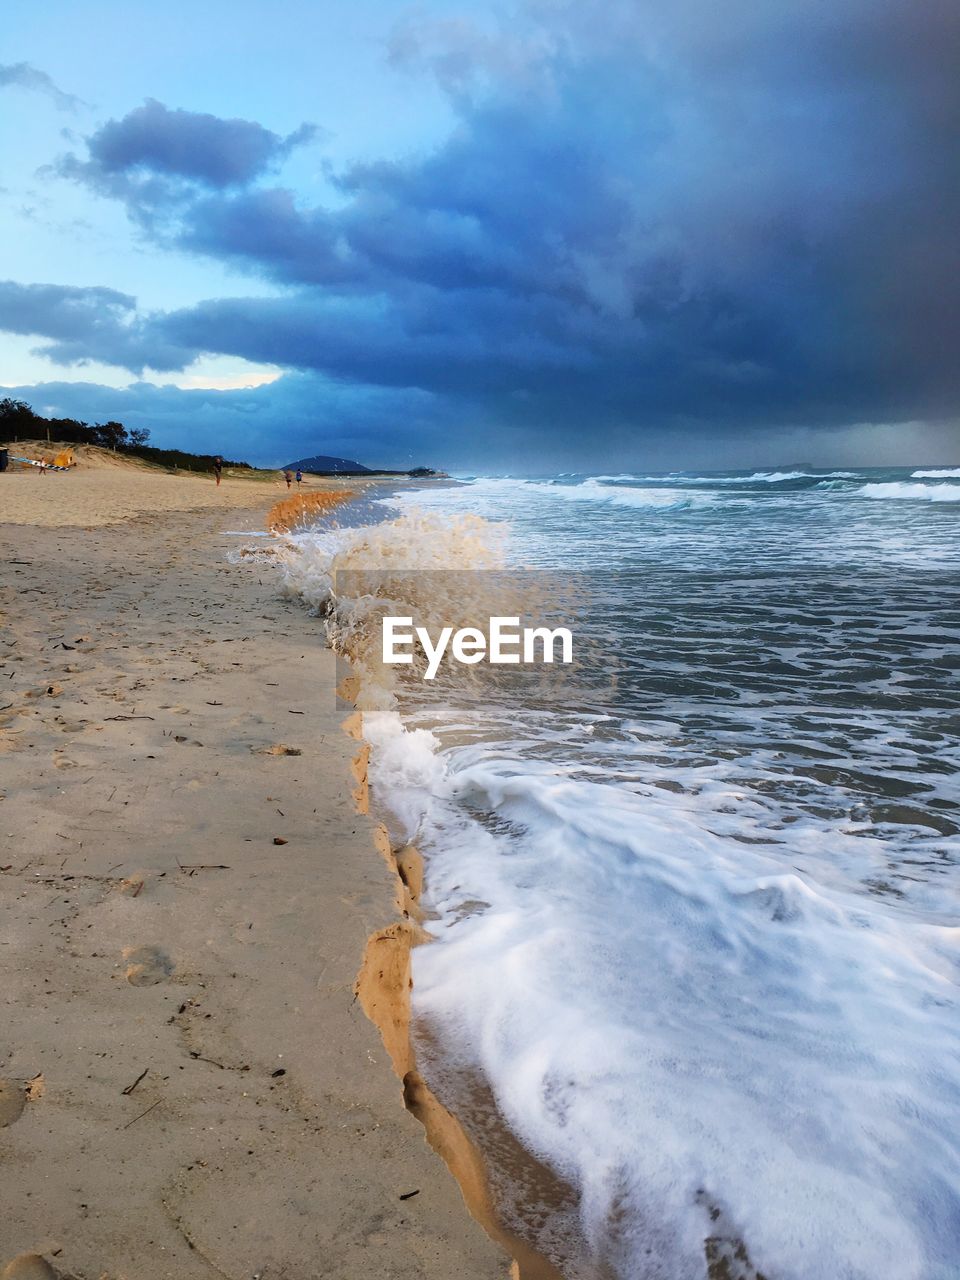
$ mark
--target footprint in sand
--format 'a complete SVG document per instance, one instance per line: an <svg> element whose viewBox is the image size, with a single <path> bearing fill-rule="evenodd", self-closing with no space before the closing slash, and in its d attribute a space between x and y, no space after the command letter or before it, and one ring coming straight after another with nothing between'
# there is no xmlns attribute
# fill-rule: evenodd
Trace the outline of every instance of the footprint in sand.
<svg viewBox="0 0 960 1280"><path fill-rule="evenodd" d="M47 696L56 697L63 693L63 686L55 682L48 685L26 691L25 697L30 698L37 698Z"/></svg>
<svg viewBox="0 0 960 1280"><path fill-rule="evenodd" d="M20 1118L26 1103L26 1091L21 1083L7 1078L0 1078L0 1127L5 1127L13 1123Z"/></svg>
<svg viewBox="0 0 960 1280"><path fill-rule="evenodd" d="M40 1255L35 1253L22 1253L9 1262L0 1273L0 1280L60 1280L60 1273Z"/></svg>
<svg viewBox="0 0 960 1280"><path fill-rule="evenodd" d="M171 958L159 947L151 946L123 949L123 958L127 963L125 978L131 985L140 986L155 985L168 978L173 974L175 966Z"/></svg>
<svg viewBox="0 0 960 1280"><path fill-rule="evenodd" d="M71 734L75 734L83 732L87 726L87 722L83 720L69 720L59 715L54 717L54 722L60 731Z"/></svg>

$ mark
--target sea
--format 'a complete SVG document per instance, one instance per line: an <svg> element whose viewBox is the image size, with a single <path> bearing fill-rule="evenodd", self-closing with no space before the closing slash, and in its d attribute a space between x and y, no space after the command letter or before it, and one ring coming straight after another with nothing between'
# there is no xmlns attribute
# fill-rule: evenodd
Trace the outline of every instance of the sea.
<svg viewBox="0 0 960 1280"><path fill-rule="evenodd" d="M429 1083L485 1154L498 1215L570 1280L958 1280L960 1255L960 468L933 466L470 478L374 495L341 525L323 524L294 536L285 564L286 587L320 614L332 642L365 675L364 720L374 804L397 845L413 841L425 858L424 924L432 940L414 951L413 1004L418 1061ZM489 670L427 683L420 668L377 669L375 633L383 611L466 616L493 597L510 612L569 616L580 663L505 680Z"/></svg>

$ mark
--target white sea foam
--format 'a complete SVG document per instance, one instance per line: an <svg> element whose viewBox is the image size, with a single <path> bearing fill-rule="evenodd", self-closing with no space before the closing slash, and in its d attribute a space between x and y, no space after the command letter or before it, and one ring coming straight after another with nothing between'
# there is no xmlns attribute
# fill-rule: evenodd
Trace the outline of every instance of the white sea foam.
<svg viewBox="0 0 960 1280"><path fill-rule="evenodd" d="M932 502L949 502L960 501L960 485L915 483L896 481L892 482L870 483L856 491L863 496L875 499L921 500Z"/></svg>
<svg viewBox="0 0 960 1280"><path fill-rule="evenodd" d="M941 469L916 470L912 472L912 477L917 478L950 479L960 479L960 468L945 468Z"/></svg>
<svg viewBox="0 0 960 1280"><path fill-rule="evenodd" d="M462 750L439 762L426 740L400 747L397 725L370 728L391 750L374 752L374 783L403 810L407 830L427 851L436 943L415 955L415 1010L445 1034L444 1060L485 1071L507 1121L535 1152L581 1189L584 1232L598 1255L614 1261L618 1275L700 1280L709 1221L699 1192L721 1206L742 1234L757 1267L784 1280L912 1280L950 1276L950 1206L960 1195L960 1162L949 1138L959 1124L960 1044L956 985L959 930L898 916L888 906L829 889L784 868L784 859L712 836L707 814L636 795L621 787L573 780L554 768ZM463 803L491 812L516 833L509 845L465 814ZM798 850L823 838L812 828L794 834Z"/></svg>

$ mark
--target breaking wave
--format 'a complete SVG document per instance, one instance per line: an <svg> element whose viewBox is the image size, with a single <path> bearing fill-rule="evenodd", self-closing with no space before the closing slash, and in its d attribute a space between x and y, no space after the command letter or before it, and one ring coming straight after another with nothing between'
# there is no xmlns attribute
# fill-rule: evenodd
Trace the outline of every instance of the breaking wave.
<svg viewBox="0 0 960 1280"><path fill-rule="evenodd" d="M712 495L700 493L679 493L651 487L638 488L601 482L600 478L588 478L576 485L556 485L533 482L520 482L529 492L569 501L603 502L614 506L650 510L673 511L704 506L713 501Z"/></svg>
<svg viewBox="0 0 960 1280"><path fill-rule="evenodd" d="M896 481L883 483L873 483L864 485L857 492L863 496L875 499L921 500L931 502L953 502L960 501L960 485L914 483Z"/></svg>

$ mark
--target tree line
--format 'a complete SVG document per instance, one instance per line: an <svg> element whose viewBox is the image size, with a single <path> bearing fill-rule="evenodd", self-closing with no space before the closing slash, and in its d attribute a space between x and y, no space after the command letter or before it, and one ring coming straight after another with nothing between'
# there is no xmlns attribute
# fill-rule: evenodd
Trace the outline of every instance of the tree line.
<svg viewBox="0 0 960 1280"><path fill-rule="evenodd" d="M150 433L146 428L127 429L122 423L114 421L92 424L68 418L47 418L37 414L27 402L10 398L0 399L0 442L8 444L20 439L45 439L51 442L71 444L89 444L135 456L159 465L194 471L210 471L215 455L191 453L175 449L161 449L148 444ZM248 462L224 460L224 466L249 468Z"/></svg>

